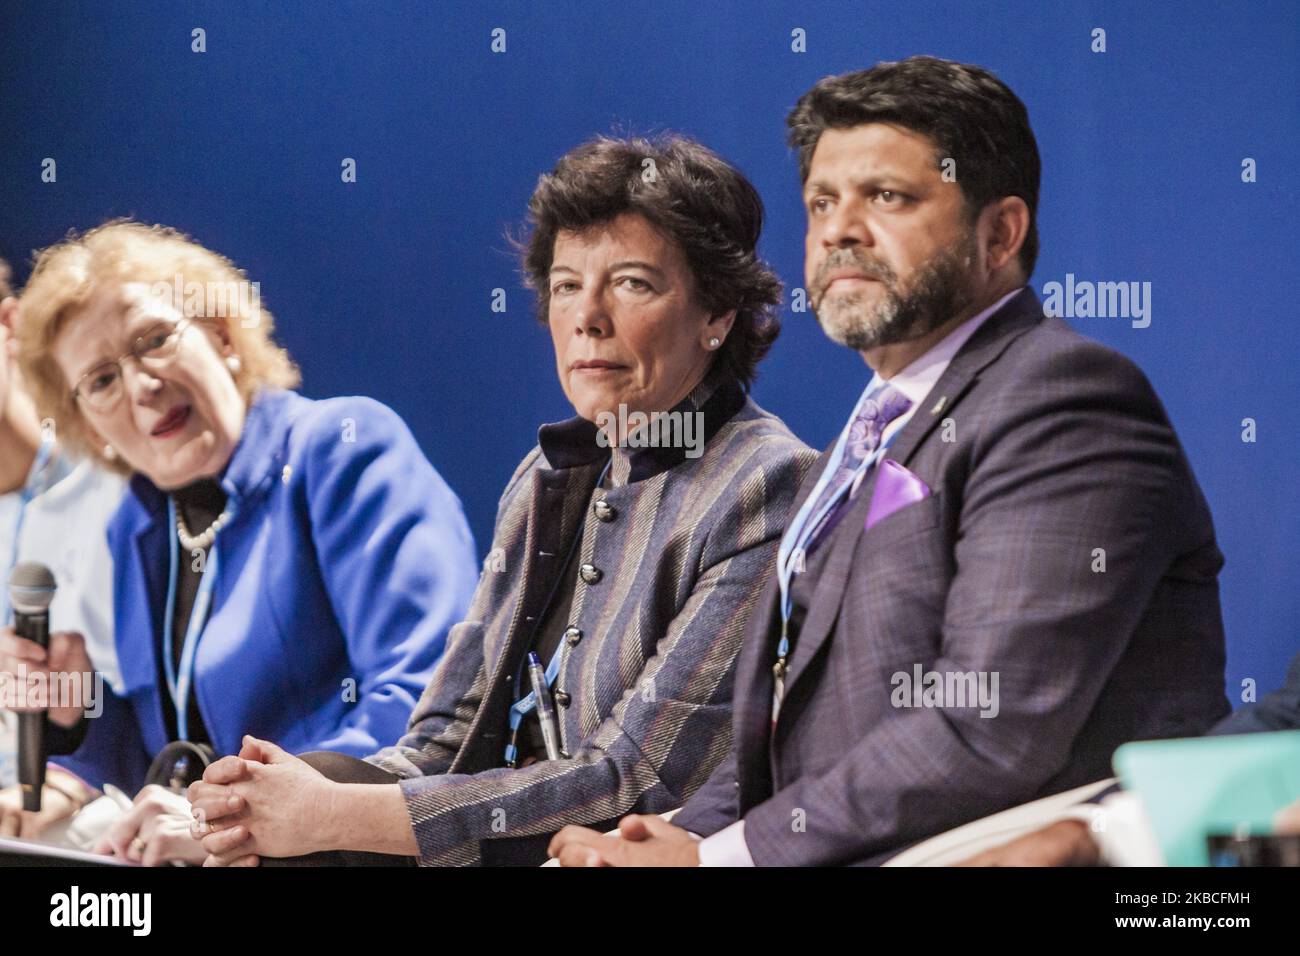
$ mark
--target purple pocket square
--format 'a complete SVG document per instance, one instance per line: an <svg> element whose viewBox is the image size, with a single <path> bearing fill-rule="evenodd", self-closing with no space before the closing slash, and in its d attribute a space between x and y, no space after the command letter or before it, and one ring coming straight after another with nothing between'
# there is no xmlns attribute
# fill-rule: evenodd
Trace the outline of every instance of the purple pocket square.
<svg viewBox="0 0 1300 956"><path fill-rule="evenodd" d="M863 530L868 530L885 518L907 505L921 501L930 496L930 489L921 479L893 459L883 459L878 466L876 479Z"/></svg>

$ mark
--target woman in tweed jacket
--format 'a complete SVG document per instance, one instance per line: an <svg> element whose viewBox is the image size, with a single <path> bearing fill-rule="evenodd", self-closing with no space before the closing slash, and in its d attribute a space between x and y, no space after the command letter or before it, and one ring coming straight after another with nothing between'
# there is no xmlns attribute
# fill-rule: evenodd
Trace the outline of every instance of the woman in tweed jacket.
<svg viewBox="0 0 1300 956"><path fill-rule="evenodd" d="M566 824L602 825L630 812L661 812L677 807L700 786L727 751L733 668L748 615L775 562L777 543L800 480L817 456L746 395L756 365L776 337L780 283L755 255L763 213L758 193L738 171L699 144L673 136L659 141L598 139L567 154L533 193L524 263L554 344L559 378L578 417L539 429L539 444L518 467L501 498L493 543L466 621L453 628L446 652L399 742L360 763L326 753L294 758L267 742L248 739L241 754L216 763L190 793L210 863L256 863L261 856L320 863L362 862L371 854L393 854L431 865L543 861L549 836ZM547 668L560 736L548 753L536 710L526 713L529 651Z"/></svg>

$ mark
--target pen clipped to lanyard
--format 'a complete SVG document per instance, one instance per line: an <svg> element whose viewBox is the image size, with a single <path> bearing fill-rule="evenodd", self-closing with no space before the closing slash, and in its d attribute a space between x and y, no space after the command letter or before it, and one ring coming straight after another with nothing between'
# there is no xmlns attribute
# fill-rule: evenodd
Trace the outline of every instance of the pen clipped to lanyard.
<svg viewBox="0 0 1300 956"><path fill-rule="evenodd" d="M537 701L537 713L548 760L560 760L559 730L552 696L539 656L534 652L530 652L528 658L528 670L533 692Z"/></svg>

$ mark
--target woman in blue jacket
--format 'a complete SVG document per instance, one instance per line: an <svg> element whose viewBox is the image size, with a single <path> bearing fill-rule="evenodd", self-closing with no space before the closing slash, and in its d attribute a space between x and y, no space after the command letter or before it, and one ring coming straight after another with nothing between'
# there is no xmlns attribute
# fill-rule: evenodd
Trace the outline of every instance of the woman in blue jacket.
<svg viewBox="0 0 1300 956"><path fill-rule="evenodd" d="M131 474L130 489L107 533L116 568L115 629L124 693L105 688L95 701L53 701L49 711L57 763L69 774L52 774L51 810L34 827L72 811L106 783L136 794L157 755L175 740L206 746L217 755L238 752L243 733L280 739L292 750L337 750L360 758L399 736L443 649L448 628L463 616L478 576L472 541L458 500L431 466L397 414L364 397L311 401L291 391L298 372L271 339L271 317L257 299L257 289L230 262L169 229L117 221L41 252L21 304L20 358L46 415L54 417L62 439ZM151 786L100 847L146 863L203 859L201 848L188 836L189 808L183 797ZM0 637L0 663L54 671L91 671L78 634L55 634L47 653L9 632ZM202 773L197 758L187 772Z"/></svg>

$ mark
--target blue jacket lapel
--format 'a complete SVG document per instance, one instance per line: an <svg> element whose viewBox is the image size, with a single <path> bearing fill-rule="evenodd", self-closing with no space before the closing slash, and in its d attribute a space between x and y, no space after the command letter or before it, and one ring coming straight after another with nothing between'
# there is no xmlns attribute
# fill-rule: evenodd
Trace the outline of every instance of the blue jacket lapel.
<svg viewBox="0 0 1300 956"><path fill-rule="evenodd" d="M155 687L157 692L141 696L131 695L136 704L146 703L146 712L138 714L146 743L150 748L162 746L168 741L160 695L168 692L162 681L162 664L159 652L167 586L167 532L165 514L150 509L132 535L135 559L142 574L136 579L143 594L129 596L130 606L140 615L129 627L130 633L118 636L117 644L124 679L128 692L143 686Z"/></svg>
<svg viewBox="0 0 1300 956"><path fill-rule="evenodd" d="M128 603L121 612L140 615L130 623L131 633L121 635L117 644L127 688L152 687L152 693L134 699L146 702L147 713L139 714L147 746L160 749L168 740L160 696L169 692L164 683L160 652L169 569L165 493L138 472L130 480L130 492L141 506L135 527L127 532L133 542L139 592L125 597ZM269 489L282 463L284 441L293 413L288 407L298 401L294 392L272 389L259 393L249 407L241 437L220 482L241 515L245 516ZM214 609L222 597L220 588L214 596ZM118 573L131 581L124 569Z"/></svg>

